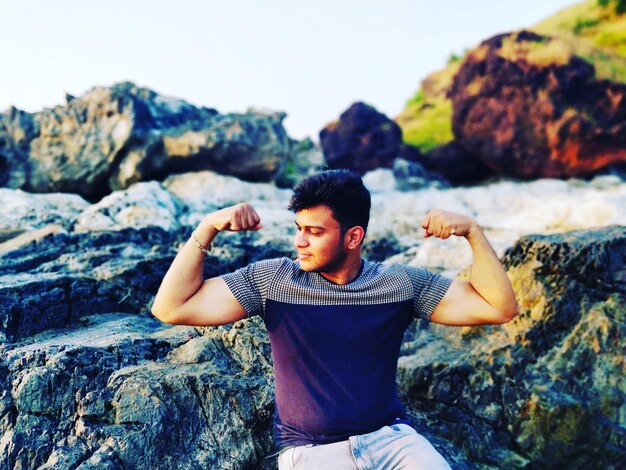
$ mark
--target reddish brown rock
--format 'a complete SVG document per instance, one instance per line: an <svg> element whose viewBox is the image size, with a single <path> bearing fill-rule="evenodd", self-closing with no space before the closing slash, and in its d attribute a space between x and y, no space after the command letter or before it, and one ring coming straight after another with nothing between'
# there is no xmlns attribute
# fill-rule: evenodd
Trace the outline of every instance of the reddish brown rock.
<svg viewBox="0 0 626 470"><path fill-rule="evenodd" d="M346 168L362 173L382 167L391 168L394 159L402 154L404 147L402 140L402 132L399 125L372 107L360 101L352 105L341 115L339 120L328 125L319 132L320 142L328 166L332 168Z"/></svg>
<svg viewBox="0 0 626 470"><path fill-rule="evenodd" d="M613 164L626 162L626 85L595 78L593 66L568 52L565 44L559 44L550 38L524 31L519 33L499 35L484 42L469 54L455 78L449 94L453 102L453 132L458 142L470 153L474 155L499 174L524 178L585 176L592 174Z"/></svg>

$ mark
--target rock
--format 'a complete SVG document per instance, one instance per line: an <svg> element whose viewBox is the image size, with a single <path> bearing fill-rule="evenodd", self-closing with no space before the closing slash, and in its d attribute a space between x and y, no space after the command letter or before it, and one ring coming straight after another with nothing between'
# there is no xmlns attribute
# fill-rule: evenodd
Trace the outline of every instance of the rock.
<svg viewBox="0 0 626 470"><path fill-rule="evenodd" d="M257 232L229 233L222 233L214 245L218 246L231 239L240 240L236 243L247 245L255 250L265 250L269 247L275 247L287 256L293 257L294 251L292 243L295 230L293 213L287 210L288 203L292 193L290 190L280 189L269 183L252 183L239 180L235 178L206 171L172 176L164 181L163 186L189 207L189 212L180 215L180 222L192 227L197 226L205 215L220 208L244 202L251 203L261 218L263 228Z"/></svg>
<svg viewBox="0 0 626 470"><path fill-rule="evenodd" d="M161 96L150 90L128 83L120 83L109 88L96 87L81 96L67 101L66 105L31 114L12 109L0 117L0 183L13 188L17 187L36 192L76 192L94 201L114 190L123 189L138 181L164 178L172 173L209 169L256 181L268 181L275 177L290 151L290 141L282 125L283 113L250 112L243 115L235 114L221 115L212 109L195 107L181 100Z"/></svg>
<svg viewBox="0 0 626 470"><path fill-rule="evenodd" d="M0 461L5 468L99 468L231 468L252 469L270 449L273 396L271 381L272 367L267 336L259 327L258 320L245 321L230 328L210 328L203 337L192 327L166 327L147 315L117 315L94 316L80 328L65 331L64 335L45 333L19 343L1 346L0 367L4 390L10 392L7 409L14 418L1 422ZM171 362L165 359L179 349L201 338L208 340L206 348L212 361L201 360L191 363Z"/></svg>
<svg viewBox="0 0 626 470"><path fill-rule="evenodd" d="M240 180L234 177L222 175L209 171L204 171L170 176L163 183L163 187L189 207L190 213L203 215L220 208L244 202L250 202L256 205L263 204L277 208L286 208L292 193L290 190L280 189L270 183L252 183Z"/></svg>
<svg viewBox="0 0 626 470"><path fill-rule="evenodd" d="M602 176L589 181L573 180L567 181L546 179L522 183L510 181L500 181L480 186L442 190L430 187L419 191L405 192L395 190L392 182L386 190L373 193L371 218L366 241L396 238L402 251L391 260L427 267L435 271L444 271L450 275L455 275L471 264L471 252L464 240L453 237L447 240L424 239L419 223L431 209L437 208L465 214L475 217L487 235L499 257L522 236L534 233L558 233L623 223L626 218L626 185L618 177Z"/></svg>
<svg viewBox="0 0 626 470"><path fill-rule="evenodd" d="M591 175L613 164L626 162L626 85L594 78L594 67L571 53L565 42L525 31L499 35L485 41L469 54L456 75L449 95L453 102L453 132L460 145L498 174L520 178L565 177Z"/></svg>
<svg viewBox="0 0 626 470"><path fill-rule="evenodd" d="M292 141L292 150L275 180L275 183L282 188L293 188L304 178L313 174L317 173L326 169L327 165L321 148L308 138L302 141Z"/></svg>
<svg viewBox="0 0 626 470"><path fill-rule="evenodd" d="M396 158L393 164L393 173L396 180L397 188L402 191L408 191L421 189L426 187L449 188L450 184L445 178L438 173L432 172L428 170L419 163L400 158Z"/></svg>
<svg viewBox="0 0 626 470"><path fill-rule="evenodd" d="M19 110L12 106L8 111L0 115L0 187L19 188L24 186L27 182L28 163L27 162L30 142L39 132L37 123L32 114Z"/></svg>
<svg viewBox="0 0 626 470"><path fill-rule="evenodd" d="M168 132L154 142L154 146L133 148L120 163L118 170L112 177L112 187L122 188L135 181L151 179L164 179L168 174L204 170L210 170L250 181L270 181L275 178L291 150L290 141L282 125L285 113L264 114L250 112L244 115L231 114L222 116L214 116L209 122L199 129L176 129Z"/></svg>
<svg viewBox="0 0 626 470"><path fill-rule="evenodd" d="M523 238L505 255L504 264L517 294L521 313L515 320L502 326L454 329L435 325L418 331L411 344L405 344L399 367L400 390L422 424L443 438L462 446L468 459L478 465L502 468L555 468L563 466L617 468L623 465L626 452L626 382L623 372L626 283L626 227L615 226L595 231L583 231L554 235L534 235Z"/></svg>
<svg viewBox="0 0 626 470"><path fill-rule="evenodd" d="M97 203L90 206L79 215L73 228L77 232L93 230L116 230L128 227L132 227L137 229L152 226L158 226L169 232L175 232L181 229L180 219L188 210L184 203L165 189L157 182L151 182L137 183L124 191L116 191L105 197Z"/></svg>
<svg viewBox="0 0 626 470"><path fill-rule="evenodd" d="M20 233L38 229L50 224L59 225L69 231L79 215L89 207L89 203L79 196L72 194L54 193L45 195L28 193L18 189L14 190L0 187L0 243L13 237Z"/></svg>
<svg viewBox="0 0 626 470"><path fill-rule="evenodd" d="M489 168L478 158L469 153L456 141L453 141L435 148L417 159L425 168L441 175L455 185L475 184L481 182L494 175L494 171Z"/></svg>
<svg viewBox="0 0 626 470"><path fill-rule="evenodd" d="M381 167L390 168L394 159L402 154L403 146L401 129L395 122L365 103L357 102L352 105L340 116L339 121L330 124L320 131L319 137L321 146L327 163L330 168L347 168L362 174Z"/></svg>
<svg viewBox="0 0 626 470"><path fill-rule="evenodd" d="M175 253L205 212L237 202L250 201L260 212L265 228L255 233L220 234L205 264L205 277L219 275L254 261L292 254L293 214L285 209L291 193L267 183L252 183L206 171L172 176L162 183L138 183L89 207L80 197L73 210L60 194L34 195L4 188L2 198L40 205L49 215L7 208L5 220L16 214L0 247L0 468L86 469L155 468L276 468L275 460L261 460L272 446L272 383L269 345L259 318L220 328L168 327L155 320L148 313L154 294ZM465 240L454 237L444 242L422 239L419 222L433 206L475 215L501 255L520 237L536 231L546 234L527 236L506 253L505 262L519 299L523 314L505 326L479 328L453 328L421 323L412 325L404 339L398 374L400 390L413 424L443 453L454 468L591 467L622 468L626 385L623 378L624 275L626 235L623 227L561 234L569 230L623 223L626 218L626 184L616 176L597 177L592 180L540 180L521 184L505 180L468 188L440 189L433 184L416 191L399 191L392 169L378 169L363 176L372 191L373 210L363 253L370 259L407 262L454 275L468 266L472 257Z"/></svg>
<svg viewBox="0 0 626 470"><path fill-rule="evenodd" d="M137 229L78 233L54 232L3 254L0 269L0 342L13 341L52 328L62 328L76 324L80 318L86 315L114 312L140 313L146 310L175 254L177 236L156 227Z"/></svg>

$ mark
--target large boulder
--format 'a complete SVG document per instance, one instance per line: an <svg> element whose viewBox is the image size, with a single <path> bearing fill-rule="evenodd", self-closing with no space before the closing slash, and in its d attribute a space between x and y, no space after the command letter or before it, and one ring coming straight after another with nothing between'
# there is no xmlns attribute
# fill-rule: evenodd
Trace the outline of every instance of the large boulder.
<svg viewBox="0 0 626 470"><path fill-rule="evenodd" d="M626 462L626 378L624 368L626 321L626 227L616 226L594 231L581 231L555 235L536 235L524 237L505 256L504 263L520 303L520 316L504 326L455 329L433 325L429 328L418 330L411 343L405 343L399 366L400 391L412 409L417 422L450 441L462 446L469 460L482 466L504 468L621 468Z"/></svg>
<svg viewBox="0 0 626 470"><path fill-rule="evenodd" d="M0 347L0 381L3 391L0 395L0 467L5 468L39 468L44 469L205 468L255 469L272 447L271 428L273 406L272 367L268 340L258 321L247 321L228 328L213 328L203 334L191 327L165 327L153 318L142 315L108 314L86 319L81 327L67 330L61 335L49 333L41 334L24 341Z"/></svg>
<svg viewBox="0 0 626 470"><path fill-rule="evenodd" d="M402 141L402 132L398 124L371 106L361 102L356 102L342 113L338 121L327 125L319 134L320 142L327 163L330 168L345 168L353 170L361 174L382 167L390 168L395 157L401 156L404 147Z"/></svg>
<svg viewBox="0 0 626 470"><path fill-rule="evenodd" d="M499 174L520 178L567 177L593 174L613 164L626 162L626 84L594 79L594 67L582 59L572 54L565 42L523 31L518 33L499 35L483 42L468 55L455 77L449 95L453 103L453 132L458 143L468 152Z"/></svg>
<svg viewBox="0 0 626 470"><path fill-rule="evenodd" d="M441 175L450 181L453 185L474 184L481 182L494 175L494 171L488 167L478 158L467 152L465 148L456 141L452 141L443 145L439 146L420 156L416 159L428 169Z"/></svg>
<svg viewBox="0 0 626 470"><path fill-rule="evenodd" d="M37 192L77 192L93 200L138 181L164 178L171 173L209 169L250 180L269 181L278 173L291 148L291 142L282 125L285 114L255 112L221 115L214 109L196 107L182 100L165 97L130 83L120 83L109 88L97 87L77 98L68 96L66 105L31 114L12 109L0 116L0 184Z"/></svg>

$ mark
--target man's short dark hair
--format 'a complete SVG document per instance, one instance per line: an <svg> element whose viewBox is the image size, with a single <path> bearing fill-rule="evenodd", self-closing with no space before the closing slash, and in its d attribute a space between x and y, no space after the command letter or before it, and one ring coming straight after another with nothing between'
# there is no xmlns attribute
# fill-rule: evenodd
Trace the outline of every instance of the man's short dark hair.
<svg viewBox="0 0 626 470"><path fill-rule="evenodd" d="M334 218L339 222L342 233L353 226L360 226L366 231L368 226L371 203L371 197L359 174L345 169L324 171L306 178L299 183L294 189L294 193L287 208L294 212L320 205L328 206L332 211Z"/></svg>

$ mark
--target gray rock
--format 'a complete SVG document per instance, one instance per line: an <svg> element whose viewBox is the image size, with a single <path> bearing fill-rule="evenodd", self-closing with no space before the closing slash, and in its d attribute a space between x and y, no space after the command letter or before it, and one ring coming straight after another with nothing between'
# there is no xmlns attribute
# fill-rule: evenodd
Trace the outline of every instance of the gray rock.
<svg viewBox="0 0 626 470"><path fill-rule="evenodd" d="M504 262L519 299L521 313L515 320L502 326L458 329L434 326L419 331L410 344L405 343L398 374L401 392L421 424L446 440L463 447L465 456L476 464L501 468L558 468L568 465L574 468L622 468L626 452L626 380L623 373L624 342L626 313L626 227L611 227L602 230L573 232L559 235L525 237L507 253Z"/></svg>
<svg viewBox="0 0 626 470"><path fill-rule="evenodd" d="M63 233L52 233L4 253L0 259L0 341L12 341L51 328L60 328L74 324L81 316L112 312L138 313L144 310L153 297L163 275L175 254L176 236L153 226L142 230L128 229L116 232L100 232L73 234Z"/></svg>
<svg viewBox="0 0 626 470"><path fill-rule="evenodd" d="M282 125L285 114L255 112L221 115L213 109L195 107L181 100L164 97L150 90L128 83L120 83L109 88L96 87L80 97L69 100L66 105L30 114L13 109L0 116L0 184L36 192L77 192L94 201L114 190L123 189L136 182L164 178L170 174L208 169L250 180L268 181L275 177L290 152L290 141Z"/></svg>
<svg viewBox="0 0 626 470"><path fill-rule="evenodd" d="M136 229L153 226L159 227L169 232L175 232L181 229L180 219L188 210L185 204L165 189L156 181L137 183L125 190L116 191L105 197L97 203L90 206L77 217L73 230L77 232L96 230L117 230L122 228L131 227Z"/></svg>
<svg viewBox="0 0 626 470"><path fill-rule="evenodd" d="M45 333L21 342L3 346L0 366L2 381L11 393L6 409L11 418L1 424L0 457L2 468L41 468L45 469L100 468L254 468L271 446L271 418L273 409L272 372L268 340L257 321L246 321L229 328L213 328L205 330L205 337L193 328L164 326L149 316L117 314L91 317L79 328L67 330L63 334ZM171 362L164 359L189 342L206 337L213 360L189 363Z"/></svg>
<svg viewBox="0 0 626 470"><path fill-rule="evenodd" d="M34 194L25 192L19 189L13 189L0 188L0 243L22 233L42 228L47 225L52 224L59 225L69 231L79 215L89 207L89 203L79 196L74 194L53 193L49 194Z"/></svg>
<svg viewBox="0 0 626 470"><path fill-rule="evenodd" d="M400 158L396 158L393 163L393 173L396 180L397 188L402 191L408 191L431 187L443 189L451 187L451 184L440 174L426 169L419 163Z"/></svg>

